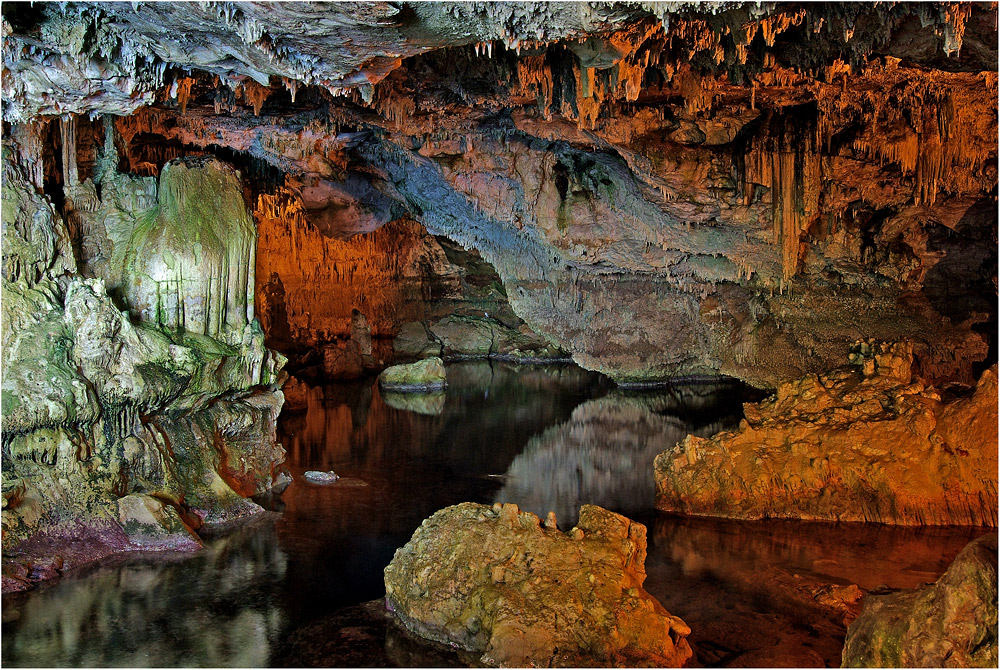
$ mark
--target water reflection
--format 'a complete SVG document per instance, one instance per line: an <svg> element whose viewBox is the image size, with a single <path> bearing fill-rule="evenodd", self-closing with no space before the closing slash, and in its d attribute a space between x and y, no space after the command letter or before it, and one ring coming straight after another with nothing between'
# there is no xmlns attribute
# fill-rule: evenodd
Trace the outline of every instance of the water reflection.
<svg viewBox="0 0 1000 670"><path fill-rule="evenodd" d="M652 464L656 455L672 447L690 433L704 437L734 427L742 417L742 403L754 392L733 382L679 386L652 392L618 392L583 403L575 409L570 419L532 438L508 469L505 486L496 496L497 502L513 502L542 517L550 510L555 512L561 527L567 528L575 524L581 503L593 503L624 514L647 513L653 508L655 489Z"/></svg>
<svg viewBox="0 0 1000 670"><path fill-rule="evenodd" d="M153 554L124 556L35 592L4 595L2 664L37 667L180 666L260 667L268 664L272 647L285 629L285 616L275 597L274 586L286 576L286 557L278 543L273 519L262 519L220 538L210 538L198 554Z"/></svg>
<svg viewBox="0 0 1000 670"><path fill-rule="evenodd" d="M867 591L878 587L909 588L938 579L965 544L987 531L983 529L956 527L913 528L854 523L842 524L780 520L748 522L655 515L641 519L649 525L646 588L672 613L682 617L694 630L690 639L699 664L711 666L754 667L783 667L838 666L845 632L841 610L823 605L817 596L825 586L856 584Z"/></svg>
<svg viewBox="0 0 1000 670"><path fill-rule="evenodd" d="M638 518L650 527L647 589L692 626L697 661L702 664L820 665L838 663L844 630L795 591L794 576L816 582L902 587L937 578L975 529L903 529L879 526L697 520L653 513L652 457L688 432L706 434L738 423L743 392L738 386L694 386L641 393L610 391L600 378L569 365L522 369L504 364L472 363L448 366L449 386L439 413L425 414L385 403L373 381L308 388L306 410L279 419L279 437L288 452L288 468L296 479L280 497L259 501L274 512L248 526L206 538L205 550L193 555L132 555L28 593L4 596L2 662L8 666L356 666L461 664L461 659L412 640L393 629L377 606L361 605L383 597L383 568L428 515L455 502L507 499L540 514L555 509L563 526L574 521L579 503L596 503ZM304 470L332 470L344 477L364 480L366 487L317 486L302 479Z"/></svg>

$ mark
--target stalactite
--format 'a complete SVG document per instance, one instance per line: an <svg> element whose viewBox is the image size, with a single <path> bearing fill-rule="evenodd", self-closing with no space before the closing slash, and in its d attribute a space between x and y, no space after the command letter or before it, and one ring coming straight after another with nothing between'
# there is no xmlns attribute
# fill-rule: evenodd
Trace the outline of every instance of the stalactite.
<svg viewBox="0 0 1000 670"><path fill-rule="evenodd" d="M973 7L972 3L956 3L947 3L944 8L945 14L945 25L944 30L945 42L942 48L947 55L960 52L962 45L966 24L972 12Z"/></svg>
<svg viewBox="0 0 1000 670"><path fill-rule="evenodd" d="M186 77L182 77L175 82L176 88L176 97L182 115L185 114L187 105L190 99L191 89L194 82L194 78Z"/></svg>
<svg viewBox="0 0 1000 670"><path fill-rule="evenodd" d="M263 86L251 79L248 79L236 89L235 97L244 99L249 102L253 107L255 116L259 116L263 104L270 95L271 91L269 87Z"/></svg>
<svg viewBox="0 0 1000 670"><path fill-rule="evenodd" d="M296 79L291 79L282 77L282 81L284 85L289 92L291 97L291 101L293 104L295 103L297 91L299 87L299 81Z"/></svg>
<svg viewBox="0 0 1000 670"><path fill-rule="evenodd" d="M782 264L782 275L779 281L779 291L784 292L784 288L797 271L801 237L814 217L819 213L823 163L819 154L815 131L809 132L793 127L784 127L774 136L764 136L754 142L745 156L745 204L749 204L756 183L770 189L773 243L778 247Z"/></svg>
<svg viewBox="0 0 1000 670"><path fill-rule="evenodd" d="M61 119L60 123L60 127L62 138L62 149L63 183L64 188L69 188L79 183L77 164L77 158L76 117L73 115L69 115Z"/></svg>
<svg viewBox="0 0 1000 670"><path fill-rule="evenodd" d="M546 65L544 54L519 59L517 63L518 80L522 94L536 97L539 110L546 119L550 118L550 110L553 99L554 84L551 67Z"/></svg>
<svg viewBox="0 0 1000 670"><path fill-rule="evenodd" d="M38 120L22 124L13 124L11 134L16 142L22 165L29 170L28 176L33 185L39 189L43 189L44 179L43 146L42 134L46 131L48 122Z"/></svg>

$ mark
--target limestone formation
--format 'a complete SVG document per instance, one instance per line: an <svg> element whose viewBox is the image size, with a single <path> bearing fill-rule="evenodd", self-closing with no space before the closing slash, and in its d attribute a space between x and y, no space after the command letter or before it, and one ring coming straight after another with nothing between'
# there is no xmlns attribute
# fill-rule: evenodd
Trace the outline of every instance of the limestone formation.
<svg viewBox="0 0 1000 670"><path fill-rule="evenodd" d="M577 526L565 533L511 504L483 505L464 503L438 511L422 524L385 570L386 603L407 628L424 637L480 654L479 662L490 666L521 667L645 666L680 667L692 654L686 639L691 630L677 617L670 615L641 587L645 579L646 527L596 506L583 505Z"/></svg>
<svg viewBox="0 0 1000 670"><path fill-rule="evenodd" d="M450 360L457 360L473 358L487 358L520 362L548 362L567 360L565 353L523 325L518 328L513 328L491 317L485 311L480 315L450 315L428 325L412 322L404 325L394 343L394 350L398 356L422 358L432 354Z"/></svg>
<svg viewBox="0 0 1000 670"><path fill-rule="evenodd" d="M379 386L384 390L400 393L440 391L447 386L445 367L441 359L436 357L432 357L414 363L391 366L383 371L378 378Z"/></svg>
<svg viewBox="0 0 1000 670"><path fill-rule="evenodd" d="M972 382L996 342L996 8L974 3L819 4L587 3L431 3L323 6L279 3L199 6L71 2L5 10L3 113L36 185L64 185L69 220L82 219L73 242L91 250L85 266L117 287L99 268L116 253L122 225L110 200L142 202L165 163L187 153L229 152L262 176L250 185L268 254L259 259L267 334L345 335L350 308L364 309L375 335L394 336L402 322L442 320L447 314L421 314L410 288L435 289L435 282L397 282L407 267L443 268L441 251L414 238L394 247L388 230L403 220L475 250L495 266L509 306L533 333L585 366L629 383L723 373L767 387L839 364L844 347L856 339L912 340L929 383ZM88 114L120 115L112 124L120 139L103 143L102 155L122 160L132 176L105 181L99 134ZM373 309L352 299L372 276ZM56 161L42 138L58 135L66 160ZM460 279L451 272L436 284L446 294ZM115 216L89 217L100 187L100 208ZM399 250L400 263L370 253ZM330 313L312 307L336 302Z"/></svg>
<svg viewBox="0 0 1000 670"><path fill-rule="evenodd" d="M196 549L201 547L201 541L181 519L175 509L148 495L142 494L133 494L118 499L118 519L131 545L145 550L154 549Z"/></svg>
<svg viewBox="0 0 1000 670"><path fill-rule="evenodd" d="M934 584L890 594L866 596L861 613L849 627L843 654L843 667L996 667L998 660L997 622L997 535L993 533L970 543L958 556L943 576Z"/></svg>
<svg viewBox="0 0 1000 670"><path fill-rule="evenodd" d="M745 406L745 419L737 430L706 438L689 436L673 448L658 455L654 463L658 509L683 513L751 519L775 517L908 524L997 525L997 366L984 370L975 389L964 397L948 400L913 374L914 357L909 343L891 345L861 342L851 356L854 365L780 385L772 399Z"/></svg>
<svg viewBox="0 0 1000 670"><path fill-rule="evenodd" d="M183 270L205 279L203 287L183 297L231 296L230 303L208 302L184 314L165 317L164 310L125 312L115 303L105 279L78 275L69 230L48 199L26 180L10 146L5 143L3 203L3 544L5 564L17 575L19 561L64 555L62 570L111 552L132 549L194 548L200 544L191 531L203 524L227 521L261 511L248 497L268 490L279 480L284 451L275 440L275 420L283 402L276 378L285 359L263 347L263 333L246 308L252 285L247 262L253 251L251 230L203 241L202 252L226 259L232 242L243 261L215 266L205 256L197 266L198 234L183 244L174 238L172 249L193 252ZM160 199L156 219L167 227L225 225L224 209L242 197L232 172L212 161L205 170L227 176L214 187L207 210L186 207L185 196L205 191L178 189ZM97 200L76 221L89 227L108 204ZM85 265L104 269L111 280L125 253L119 244L117 260ZM114 176L107 174L102 195L109 204L114 198ZM240 291L225 282L222 267L239 274ZM33 580L4 577L4 588L24 588ZM222 286L209 287L209 279L223 277ZM176 305L177 292L160 296ZM171 253L168 247L158 247L161 260Z"/></svg>

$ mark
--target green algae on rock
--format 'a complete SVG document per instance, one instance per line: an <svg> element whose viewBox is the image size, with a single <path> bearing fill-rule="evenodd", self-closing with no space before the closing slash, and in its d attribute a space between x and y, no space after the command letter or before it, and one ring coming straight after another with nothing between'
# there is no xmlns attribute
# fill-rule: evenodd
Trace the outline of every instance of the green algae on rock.
<svg viewBox="0 0 1000 670"><path fill-rule="evenodd" d="M183 275L208 302L196 307L186 293L190 284L171 285L182 304L195 307L174 320L163 309L123 312L109 293L108 283L131 277L106 258L92 265L105 276L91 279L79 274L64 221L14 162L15 152L4 142L2 315L3 319L3 545L5 564L18 561L24 550L36 561L41 554L56 555L76 539L91 543L94 549L80 554L81 561L119 550L158 548L191 549L200 545L190 532L204 523L221 522L259 512L261 508L245 498L269 490L277 481L285 452L275 440L275 421L283 401L277 378L285 358L263 347L263 334L252 313L253 229L246 214L238 179L217 161L198 162L213 191L169 187L176 179L166 173L167 192L154 219L166 227L189 226L193 235L173 240L175 250L231 220L220 208L234 207L240 235L221 234L211 252L221 258L238 257L226 267L239 286L219 285L220 268L208 262L184 266ZM76 221L89 226L106 207L92 202ZM4 589L25 587L31 582L4 574ZM184 200L189 193L215 204L188 207ZM182 164L167 172L189 176L196 168ZM113 174L103 174L105 187L117 182ZM120 214L120 221L135 220L133 212ZM116 253L121 259L122 236L118 232ZM101 195L111 200L116 189L106 188ZM66 559L63 568L75 567L76 559ZM139 254L149 261L152 248Z"/></svg>
<svg viewBox="0 0 1000 670"><path fill-rule="evenodd" d="M995 532L972 542L965 547L942 577L932 585L885 595L869 595L864 599L862 612L849 627L843 653L843 667L996 667L998 662L997 611L998 606L997 571L997 536Z"/></svg>
<svg viewBox="0 0 1000 670"><path fill-rule="evenodd" d="M439 391L447 387L446 372L442 359L436 357L432 357L414 363L392 366L384 370L378 377L379 384L382 389L400 393Z"/></svg>
<svg viewBox="0 0 1000 670"><path fill-rule="evenodd" d="M463 503L443 509L426 519L385 570L386 603L408 629L425 638L452 645L479 655L478 662L491 666L514 667L642 666L679 667L693 655L685 638L691 631L681 619L666 612L645 590L646 527L595 505L583 505L577 526L565 533L558 531L553 514L542 524L538 517L511 504L486 505Z"/></svg>

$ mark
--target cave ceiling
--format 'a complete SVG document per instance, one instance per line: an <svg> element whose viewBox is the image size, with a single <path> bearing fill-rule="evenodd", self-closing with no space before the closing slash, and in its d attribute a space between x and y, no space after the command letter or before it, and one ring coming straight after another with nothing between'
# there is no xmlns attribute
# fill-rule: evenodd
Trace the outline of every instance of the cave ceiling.
<svg viewBox="0 0 1000 670"><path fill-rule="evenodd" d="M997 3L542 3L441 2L263 3L248 2L6 3L3 8L3 120L17 132L72 115L114 116L128 168L145 159L135 147L151 138L189 150L239 152L276 169L330 236L347 237L409 213L432 231L478 249L497 267L516 311L532 326L574 352L578 362L625 380L721 371L766 384L842 360L850 339L915 337L932 376L967 379L972 364L985 358L988 345L976 329L995 322L995 257L997 170ZM940 269L942 229L969 239Z"/></svg>

